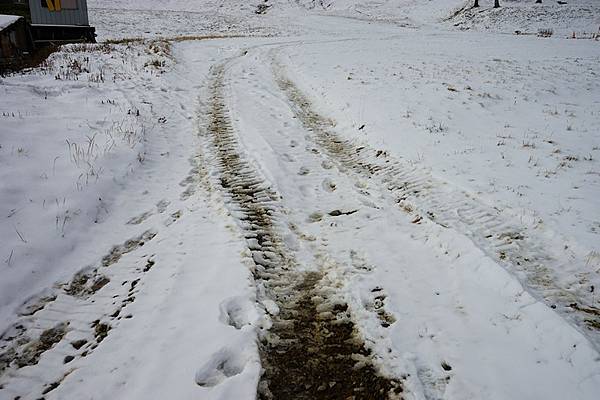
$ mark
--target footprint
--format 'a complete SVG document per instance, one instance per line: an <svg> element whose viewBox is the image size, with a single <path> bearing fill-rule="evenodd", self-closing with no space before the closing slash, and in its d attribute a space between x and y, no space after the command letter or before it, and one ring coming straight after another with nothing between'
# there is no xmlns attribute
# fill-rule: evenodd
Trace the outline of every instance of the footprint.
<svg viewBox="0 0 600 400"><path fill-rule="evenodd" d="M183 214L183 210L179 210L175 212L169 215L171 216L166 220L165 219L164 225L168 227L178 220L180 219Z"/></svg>
<svg viewBox="0 0 600 400"><path fill-rule="evenodd" d="M336 190L337 188L336 184L329 178L326 178L322 183L322 188L328 192L332 192Z"/></svg>
<svg viewBox="0 0 600 400"><path fill-rule="evenodd" d="M42 354L51 349L59 342L60 342L67 333L69 322L60 322L53 327L43 331L37 339L28 341L19 351L18 354L14 354L8 353L12 360L9 358L7 366L12 362L19 368L34 365L38 363Z"/></svg>
<svg viewBox="0 0 600 400"><path fill-rule="evenodd" d="M153 214L151 211L148 211L141 214L130 219L127 223L127 225L138 225L145 221L147 219Z"/></svg>
<svg viewBox="0 0 600 400"><path fill-rule="evenodd" d="M451 378L448 374L435 371L424 365L417 368L417 375L423 386L426 398L436 399L443 398L447 385ZM445 369L441 372L446 372Z"/></svg>
<svg viewBox="0 0 600 400"><path fill-rule="evenodd" d="M324 160L321 164L322 168L328 170L332 169L334 166L331 162Z"/></svg>
<svg viewBox="0 0 600 400"><path fill-rule="evenodd" d="M86 267L75 274L69 283L64 285L64 292L71 296L85 298L90 296L96 293L110 282L109 278L99 272L98 268Z"/></svg>
<svg viewBox="0 0 600 400"><path fill-rule="evenodd" d="M380 321L380 325L385 328L389 327L396 322L396 318L390 313L386 310L385 306L387 296L381 287L377 287L371 290L373 297L372 301L368 304L366 308L370 311L375 312L377 316Z"/></svg>
<svg viewBox="0 0 600 400"><path fill-rule="evenodd" d="M299 170L298 175L305 176L309 174L310 173L310 169L306 167L301 167Z"/></svg>
<svg viewBox="0 0 600 400"><path fill-rule="evenodd" d="M163 199L156 204L157 211L162 214L163 213L164 213L170 204L169 200Z"/></svg>
<svg viewBox="0 0 600 400"><path fill-rule="evenodd" d="M368 189L369 186L367 182L363 180L359 180L355 182L355 187L359 189Z"/></svg>
<svg viewBox="0 0 600 400"><path fill-rule="evenodd" d="M54 290L50 289L46 289L34 295L29 297L17 310L18 316L30 316L34 314L38 311L42 309L49 303L56 300L57 296Z"/></svg>
<svg viewBox="0 0 600 400"><path fill-rule="evenodd" d="M237 329L240 329L245 326L250 325L258 318L257 312L253 302L252 304L248 299L241 297L232 297L221 302L220 307L220 321Z"/></svg>
<svg viewBox="0 0 600 400"><path fill-rule="evenodd" d="M308 222L314 223L316 222L320 222L323 218L323 214L319 212L314 212L310 214L308 218Z"/></svg>
<svg viewBox="0 0 600 400"><path fill-rule="evenodd" d="M352 265L358 273L369 273L373 271L374 267L368 263L364 256L358 254L355 250L350 250L350 256Z"/></svg>
<svg viewBox="0 0 600 400"><path fill-rule="evenodd" d="M243 372L247 361L240 352L235 352L231 349L223 348L213 355L207 363L196 372L195 380L198 385L204 387L212 387L218 385L226 379L239 374Z"/></svg>
<svg viewBox="0 0 600 400"><path fill-rule="evenodd" d="M139 236L128 240L124 243L120 245L114 246L107 255L103 257L102 262L102 266L107 267L119 261L122 256L135 250L143 246L157 235L157 233L151 230L147 230Z"/></svg>
<svg viewBox="0 0 600 400"><path fill-rule="evenodd" d="M283 153L282 156L283 159L288 162L295 162L295 158L290 155L286 153Z"/></svg>
<svg viewBox="0 0 600 400"><path fill-rule="evenodd" d="M180 195L180 200L183 201L187 200L188 199L196 193L196 189L195 185L189 185Z"/></svg>

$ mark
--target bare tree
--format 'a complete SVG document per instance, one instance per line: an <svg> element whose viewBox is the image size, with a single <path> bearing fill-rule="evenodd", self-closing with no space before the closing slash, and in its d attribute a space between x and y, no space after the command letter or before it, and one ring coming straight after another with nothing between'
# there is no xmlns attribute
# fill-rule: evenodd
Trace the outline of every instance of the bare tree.
<svg viewBox="0 0 600 400"><path fill-rule="evenodd" d="M473 8L479 7L479 0L474 0L474 3Z"/></svg>
<svg viewBox="0 0 600 400"><path fill-rule="evenodd" d="M499 8L500 6L499 0L495 0L494 3L494 8Z"/></svg>

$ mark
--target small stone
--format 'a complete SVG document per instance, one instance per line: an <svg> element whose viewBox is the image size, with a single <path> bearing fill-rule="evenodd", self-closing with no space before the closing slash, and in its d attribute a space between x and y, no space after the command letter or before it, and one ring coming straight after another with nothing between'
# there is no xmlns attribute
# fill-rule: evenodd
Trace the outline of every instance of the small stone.
<svg viewBox="0 0 600 400"><path fill-rule="evenodd" d="M87 340L83 339L79 340L78 340L71 342L71 345L77 350L78 350L82 347L87 343Z"/></svg>
<svg viewBox="0 0 600 400"><path fill-rule="evenodd" d="M441 365L444 370L447 371L451 371L452 369L452 368L447 362L443 361L442 361Z"/></svg>

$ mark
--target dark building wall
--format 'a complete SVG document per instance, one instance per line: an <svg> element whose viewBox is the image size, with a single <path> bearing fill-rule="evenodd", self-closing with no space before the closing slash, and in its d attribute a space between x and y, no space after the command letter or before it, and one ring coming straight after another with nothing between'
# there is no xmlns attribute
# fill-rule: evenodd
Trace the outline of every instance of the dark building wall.
<svg viewBox="0 0 600 400"><path fill-rule="evenodd" d="M17 15L25 17L27 21L30 21L29 0L0 0L0 14Z"/></svg>
<svg viewBox="0 0 600 400"><path fill-rule="evenodd" d="M29 53L32 49L32 47L27 28L27 25L23 17L19 19L19 20L4 29L0 31L0 65L9 63L19 59L26 53Z"/></svg>

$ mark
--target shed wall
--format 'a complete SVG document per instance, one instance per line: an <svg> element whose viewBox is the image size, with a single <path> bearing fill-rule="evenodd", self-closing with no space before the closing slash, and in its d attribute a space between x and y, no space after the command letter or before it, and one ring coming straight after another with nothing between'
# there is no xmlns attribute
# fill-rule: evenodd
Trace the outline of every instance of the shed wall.
<svg viewBox="0 0 600 400"><path fill-rule="evenodd" d="M32 50L31 42L28 35L26 22L24 18L19 18L18 20L3 29L0 29L0 71L2 67L8 65L18 59Z"/></svg>
<svg viewBox="0 0 600 400"><path fill-rule="evenodd" d="M59 11L50 11L46 8L42 7L41 0L29 0L31 15L31 20L32 24L63 25L89 25L88 17L87 4L86 0L77 0L78 9L62 9Z"/></svg>

